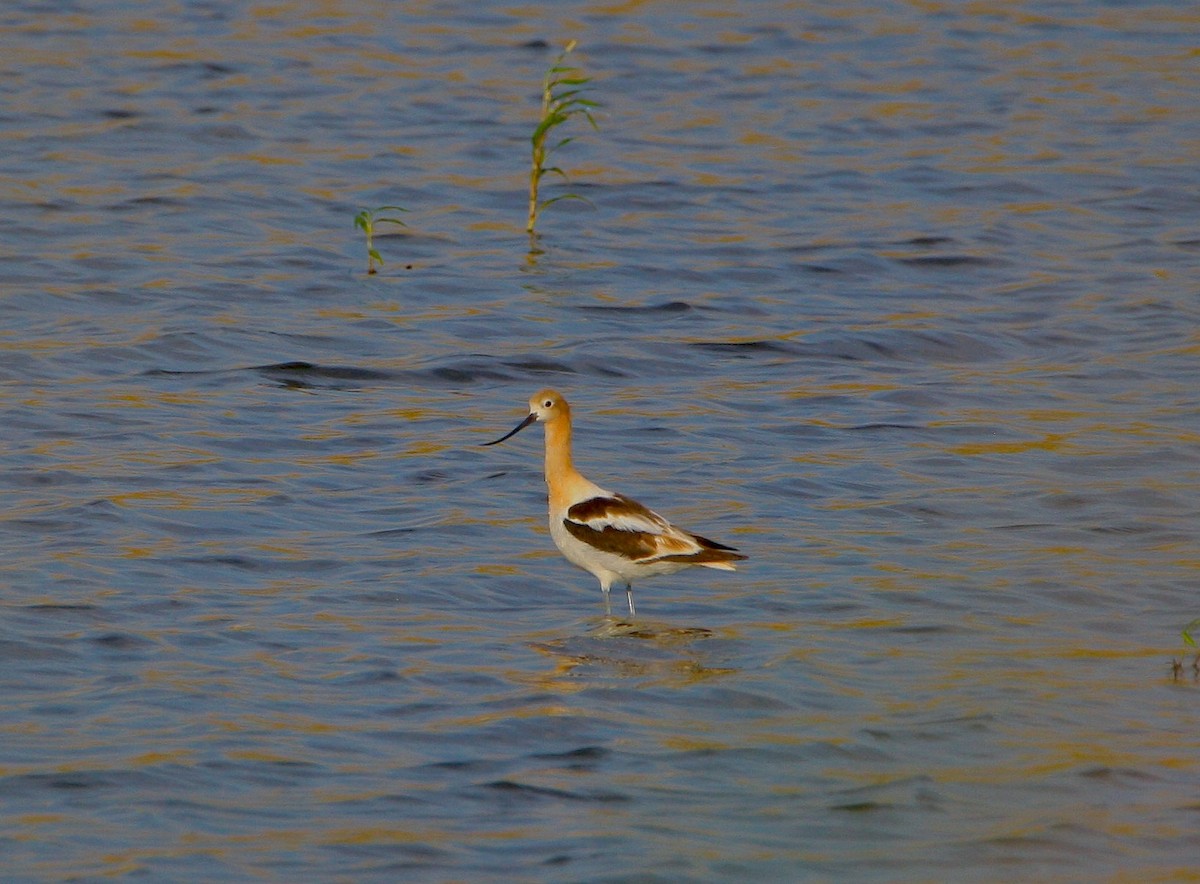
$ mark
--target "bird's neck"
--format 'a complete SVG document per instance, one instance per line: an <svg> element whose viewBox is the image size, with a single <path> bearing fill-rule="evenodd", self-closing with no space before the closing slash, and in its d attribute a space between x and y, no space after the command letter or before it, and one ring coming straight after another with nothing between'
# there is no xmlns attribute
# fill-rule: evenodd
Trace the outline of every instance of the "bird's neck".
<svg viewBox="0 0 1200 884"><path fill-rule="evenodd" d="M569 419L560 419L546 424L545 476L548 487L548 495L551 513L565 511L578 502L597 496L610 496L608 492L579 473L572 462L571 437L571 425Z"/></svg>
<svg viewBox="0 0 1200 884"><path fill-rule="evenodd" d="M573 464L571 447L572 437L571 425L568 421L558 420L547 424L545 428L545 475L548 483L566 478L576 472Z"/></svg>

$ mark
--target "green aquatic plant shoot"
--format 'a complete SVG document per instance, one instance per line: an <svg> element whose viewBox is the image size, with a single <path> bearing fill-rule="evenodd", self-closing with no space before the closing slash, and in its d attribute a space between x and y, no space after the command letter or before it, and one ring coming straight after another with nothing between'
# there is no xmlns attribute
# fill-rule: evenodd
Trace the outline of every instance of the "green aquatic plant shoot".
<svg viewBox="0 0 1200 884"><path fill-rule="evenodd" d="M583 116L597 132L599 128L590 110L599 104L581 95L592 78L580 75L579 69L565 63L565 58L577 45L577 40L570 40L543 77L541 117L531 137L532 147L529 194L529 211L526 231L532 236L540 213L551 204L566 199L587 200L577 194L565 193L543 201L539 196L540 182L546 173L553 172L566 180L567 176L559 166L546 165L552 153L572 141L574 137L566 137L551 143L550 138L553 131L576 116Z"/></svg>
<svg viewBox="0 0 1200 884"><path fill-rule="evenodd" d="M1197 648L1197 642L1192 633L1200 626L1200 617L1188 623L1181 631L1182 637L1187 645L1193 648ZM1173 681L1178 682L1183 674L1184 660L1186 656L1186 652L1183 659L1171 658L1171 669ZM1191 667L1193 675L1193 681L1200 681L1200 653L1196 653L1192 661Z"/></svg>
<svg viewBox="0 0 1200 884"><path fill-rule="evenodd" d="M402 226L408 226L398 218L388 217L377 217L381 212L394 211L404 212L409 210L399 206L388 205L378 207L372 210L364 209L355 214L354 225L363 231L365 238L368 257L368 274L373 274L377 272L375 264L383 265L384 261L373 245L373 239L375 231L375 225L386 222Z"/></svg>

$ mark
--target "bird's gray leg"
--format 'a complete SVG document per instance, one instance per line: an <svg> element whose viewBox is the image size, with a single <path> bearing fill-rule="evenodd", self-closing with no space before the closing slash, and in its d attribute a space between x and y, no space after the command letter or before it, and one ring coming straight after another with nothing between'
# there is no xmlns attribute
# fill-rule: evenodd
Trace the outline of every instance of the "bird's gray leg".
<svg viewBox="0 0 1200 884"><path fill-rule="evenodd" d="M627 582L626 589L629 612L631 617L635 616L635 609L632 596L632 584Z"/></svg>
<svg viewBox="0 0 1200 884"><path fill-rule="evenodd" d="M602 586L602 587L606 609L606 616L611 617L611 610L610 591L608 586Z"/></svg>

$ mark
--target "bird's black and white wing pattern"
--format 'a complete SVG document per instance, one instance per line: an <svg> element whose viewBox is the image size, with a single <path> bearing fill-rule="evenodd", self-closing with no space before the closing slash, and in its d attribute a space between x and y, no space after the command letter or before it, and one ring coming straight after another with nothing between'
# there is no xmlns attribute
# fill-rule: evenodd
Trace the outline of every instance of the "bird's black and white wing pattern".
<svg viewBox="0 0 1200 884"><path fill-rule="evenodd" d="M657 561L679 562L731 568L730 561L745 559L732 548L675 527L664 518L638 502L619 494L588 498L571 506L563 520L563 527L576 539L599 550L634 562L646 564Z"/></svg>

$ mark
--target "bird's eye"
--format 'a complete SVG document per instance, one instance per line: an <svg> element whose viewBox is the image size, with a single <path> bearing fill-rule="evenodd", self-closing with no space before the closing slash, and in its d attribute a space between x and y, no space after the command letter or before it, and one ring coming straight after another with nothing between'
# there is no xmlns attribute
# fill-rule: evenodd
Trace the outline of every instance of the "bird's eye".
<svg viewBox="0 0 1200 884"><path fill-rule="evenodd" d="M553 405L553 401L548 399L543 402L543 407L547 408L551 408Z"/></svg>

